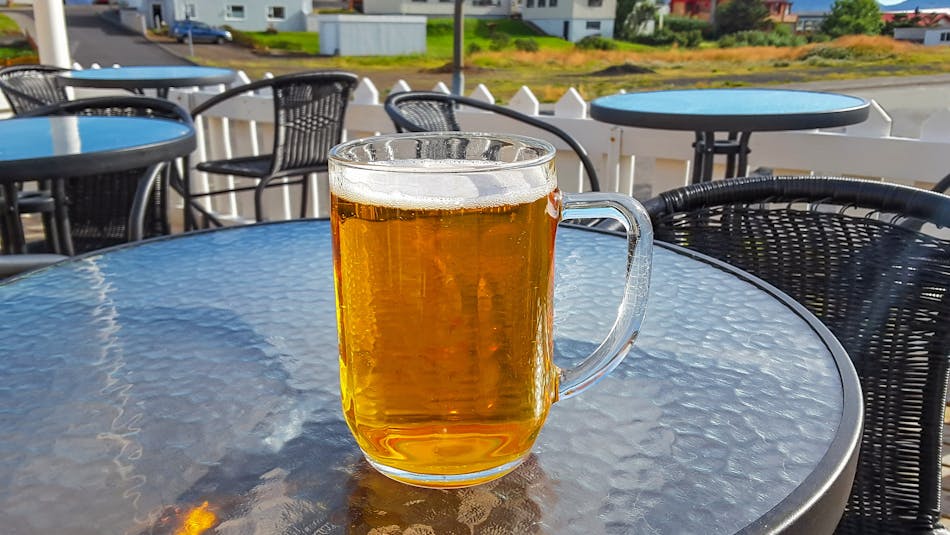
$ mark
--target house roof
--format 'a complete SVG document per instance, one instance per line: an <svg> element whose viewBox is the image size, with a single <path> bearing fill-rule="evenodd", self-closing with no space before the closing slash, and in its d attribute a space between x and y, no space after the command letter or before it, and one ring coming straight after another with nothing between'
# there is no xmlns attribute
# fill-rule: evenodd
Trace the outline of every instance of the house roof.
<svg viewBox="0 0 950 535"><path fill-rule="evenodd" d="M905 17L910 22L914 22L917 27L924 27L950 26L950 14L946 13L933 13L923 12L919 13L909 12L902 12L900 13L891 12L887 13L882 13L882 20L885 22L891 22L899 15Z"/></svg>

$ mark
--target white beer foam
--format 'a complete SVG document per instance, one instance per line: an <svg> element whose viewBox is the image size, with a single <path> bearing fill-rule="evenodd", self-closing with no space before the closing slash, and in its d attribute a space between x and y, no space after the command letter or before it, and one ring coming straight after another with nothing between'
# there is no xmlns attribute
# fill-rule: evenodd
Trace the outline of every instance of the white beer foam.
<svg viewBox="0 0 950 535"><path fill-rule="evenodd" d="M419 160L374 161L376 167L398 167L404 170L418 169L420 172L377 170L355 167L330 169L330 190L338 196L354 202L403 209L448 209L481 208L528 203L547 195L556 187L556 178L553 172L548 173L548 165L537 165L520 168L492 168L492 162L465 160Z"/></svg>

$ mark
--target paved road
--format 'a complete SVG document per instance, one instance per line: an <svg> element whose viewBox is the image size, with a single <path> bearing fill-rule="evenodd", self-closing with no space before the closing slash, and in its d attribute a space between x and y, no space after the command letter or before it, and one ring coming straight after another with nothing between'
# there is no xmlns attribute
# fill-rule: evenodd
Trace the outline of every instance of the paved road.
<svg viewBox="0 0 950 535"><path fill-rule="evenodd" d="M105 8L101 6L66 6L67 29L72 59L85 67L96 62L105 67L113 64L130 65L188 65L187 61L178 57L151 43L142 37L117 27L102 19L100 15ZM35 35L31 8L6 11L20 26L31 34Z"/></svg>

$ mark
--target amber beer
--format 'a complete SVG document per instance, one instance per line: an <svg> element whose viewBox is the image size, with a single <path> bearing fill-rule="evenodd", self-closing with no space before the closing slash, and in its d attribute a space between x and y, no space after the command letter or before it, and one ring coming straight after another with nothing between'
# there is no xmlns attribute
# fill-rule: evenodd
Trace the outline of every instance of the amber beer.
<svg viewBox="0 0 950 535"><path fill-rule="evenodd" d="M480 196L469 204L446 209L429 199L391 203L355 192L331 192L332 222L335 229L335 267L339 327L342 404L347 423L367 457L398 478L398 472L455 476L515 467L529 451L557 394L557 371L552 361L553 250L560 195L555 189L533 187L534 198L523 198L526 192L508 192L487 206Z"/></svg>
<svg viewBox="0 0 950 535"><path fill-rule="evenodd" d="M436 132L386 135L347 142L331 149L329 166L342 409L349 428L369 462L386 477L426 487L461 487L492 480L515 468L529 453L553 403L580 393L608 373L622 359L638 334L648 289L652 240L649 216L631 197L608 193L561 194L556 188L553 145L541 140L506 134ZM553 364L553 281L555 232L562 214L572 218L614 217L628 230L626 246L617 250L627 258L626 282L616 321L601 344L578 365L561 370Z"/></svg>

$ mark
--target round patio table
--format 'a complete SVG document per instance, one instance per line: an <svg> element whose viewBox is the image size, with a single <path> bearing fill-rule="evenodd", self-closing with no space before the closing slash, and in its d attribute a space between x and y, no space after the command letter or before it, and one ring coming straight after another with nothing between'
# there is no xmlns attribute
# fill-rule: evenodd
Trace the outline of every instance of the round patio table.
<svg viewBox="0 0 950 535"><path fill-rule="evenodd" d="M60 83L67 86L93 88L108 88L125 89L141 94L146 89L155 89L159 98L167 98L169 88L177 87L200 86L229 83L235 78L236 72L232 69L199 66L158 65L160 66L134 66L66 71L57 75Z"/></svg>
<svg viewBox="0 0 950 535"><path fill-rule="evenodd" d="M0 173L0 184L4 189L5 199L15 198L17 183L28 180L55 179L67 176L91 176L145 167L159 162L168 161L190 154L196 146L194 129L188 125L173 121L155 118L88 116L17 117L0 122ZM12 241L4 244L5 252L22 253L24 248L22 226L16 203L4 203L6 208L3 215ZM59 222L67 222L66 207L58 202ZM69 236L68 228L59 228L60 236ZM61 181L53 180L53 188L61 187Z"/></svg>
<svg viewBox="0 0 950 535"><path fill-rule="evenodd" d="M590 112L592 119L613 124L644 128L695 131L692 183L712 180L714 155L723 154L727 156L725 178L735 177L746 170L751 133L755 131L777 131L837 127L863 122L869 115L870 105L868 101L859 97L823 92L777 89L738 88L734 89L695 89L656 91L620 94L598 98L591 102ZM726 133L726 139L716 139L722 133Z"/></svg>
<svg viewBox="0 0 950 535"><path fill-rule="evenodd" d="M231 533L551 533L824 533L835 528L853 481L861 421L859 386L849 360L832 335L802 308L760 280L688 251L661 245L656 251L647 318L634 350L610 375L581 396L556 403L527 463L498 481L462 490L421 489L392 481L374 471L363 459L342 418L338 388L338 362L329 222L313 220L248 226L148 241L61 263L0 286L0 332L7 345L0 367L0 523L15 534L66 532L73 534L148 533ZM621 296L626 240L588 230L562 228L556 242L555 346L562 364L584 357L608 331Z"/></svg>

